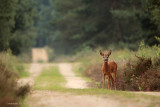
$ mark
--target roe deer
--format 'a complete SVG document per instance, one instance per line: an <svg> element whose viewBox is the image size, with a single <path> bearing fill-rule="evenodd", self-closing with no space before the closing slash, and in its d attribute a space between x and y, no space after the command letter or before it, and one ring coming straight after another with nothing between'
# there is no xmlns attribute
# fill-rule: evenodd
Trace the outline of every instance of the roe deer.
<svg viewBox="0 0 160 107"><path fill-rule="evenodd" d="M104 54L101 50L99 51L101 56L103 56L104 60L104 62L102 66L102 70L101 68L102 72L102 76L103 74L102 80L103 78L102 84L104 88L105 81L105 77L108 76L108 87L107 85L108 89L111 89L114 84L114 88L116 89L117 74L117 65L114 61L110 61L109 63L108 59L111 54L111 50L106 54ZM112 74L114 74L114 78L113 80Z"/></svg>

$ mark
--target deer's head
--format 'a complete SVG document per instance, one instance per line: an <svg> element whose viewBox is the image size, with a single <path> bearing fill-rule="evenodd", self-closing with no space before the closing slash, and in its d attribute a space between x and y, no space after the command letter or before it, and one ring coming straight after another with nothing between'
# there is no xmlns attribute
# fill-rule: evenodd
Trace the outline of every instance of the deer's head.
<svg viewBox="0 0 160 107"><path fill-rule="evenodd" d="M112 51L111 50L107 53L103 53L101 50L99 51L101 56L103 56L105 62L107 62L109 57L110 56Z"/></svg>

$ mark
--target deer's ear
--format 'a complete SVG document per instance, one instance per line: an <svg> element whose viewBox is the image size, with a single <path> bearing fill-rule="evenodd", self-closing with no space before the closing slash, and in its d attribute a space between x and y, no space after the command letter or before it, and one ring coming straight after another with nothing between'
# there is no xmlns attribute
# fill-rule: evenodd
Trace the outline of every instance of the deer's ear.
<svg viewBox="0 0 160 107"><path fill-rule="evenodd" d="M112 52L111 49L108 53L108 56L110 56Z"/></svg>
<svg viewBox="0 0 160 107"><path fill-rule="evenodd" d="M99 52L101 56L104 56L104 53L100 50Z"/></svg>

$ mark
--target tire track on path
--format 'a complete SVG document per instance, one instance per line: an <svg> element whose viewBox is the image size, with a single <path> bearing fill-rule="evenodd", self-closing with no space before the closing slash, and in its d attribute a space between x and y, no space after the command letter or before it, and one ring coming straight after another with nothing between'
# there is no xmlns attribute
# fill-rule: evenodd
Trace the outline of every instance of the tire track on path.
<svg viewBox="0 0 160 107"><path fill-rule="evenodd" d="M88 88L87 83L87 82L80 77L77 77L73 71L72 68L72 64L68 63L60 63L58 64L59 70L59 71L61 74L62 75L63 75L67 82L65 86L66 88L70 88L79 89L77 88L83 89Z"/></svg>

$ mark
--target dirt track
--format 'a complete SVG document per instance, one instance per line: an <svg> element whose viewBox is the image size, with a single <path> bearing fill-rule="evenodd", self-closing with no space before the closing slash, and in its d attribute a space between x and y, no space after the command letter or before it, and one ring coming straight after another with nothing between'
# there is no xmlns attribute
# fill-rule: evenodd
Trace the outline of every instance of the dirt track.
<svg viewBox="0 0 160 107"><path fill-rule="evenodd" d="M139 101L141 102L132 101L127 99L116 97L118 98L113 98L112 96L108 95L103 96L89 95L74 95L70 93L64 94L66 93L61 93L52 91L48 91L47 90L43 91L33 91L29 96L27 99L26 103L31 107L90 107L88 106L95 107L146 107L148 106L148 102L144 101L145 102ZM56 64L35 64L35 63L31 65L30 72L32 76L31 77L33 83L34 85L34 78L35 78L39 75L42 70L43 67L47 67L55 65ZM69 72L72 72L70 68L67 68L69 64L65 63L66 68L65 70L64 63L60 63L59 65L60 69L62 69L66 71L69 70ZM74 87L79 88L83 88L79 86L74 84L73 85L72 87L71 83L73 82L71 82L69 86L69 88ZM67 75L71 73L67 73L62 75ZM67 81L73 81L71 80L73 79L69 80ZM158 107L160 106L155 106ZM80 81L79 79L78 81ZM61 68L62 67L64 68Z"/></svg>
<svg viewBox="0 0 160 107"><path fill-rule="evenodd" d="M76 76L74 72L72 70L72 65L69 63L59 63L58 65L60 73L64 76L67 82L65 86L67 88L76 88L74 89L78 88L85 89L83 88L88 88L87 85L86 81L85 81L81 78Z"/></svg>

